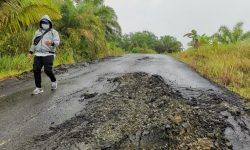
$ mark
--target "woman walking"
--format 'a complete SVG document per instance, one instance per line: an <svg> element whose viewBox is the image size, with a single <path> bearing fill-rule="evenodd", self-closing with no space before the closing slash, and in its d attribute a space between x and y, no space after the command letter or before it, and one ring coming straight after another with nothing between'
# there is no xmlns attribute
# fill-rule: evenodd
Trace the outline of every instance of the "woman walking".
<svg viewBox="0 0 250 150"><path fill-rule="evenodd" d="M57 81L55 76L53 72L53 65L55 54L55 48L59 46L60 40L58 32L52 27L52 23L48 15L44 15L46 16L43 16L40 22L40 27L36 32L32 41L32 45L29 52L28 57L30 59L32 58L32 54L35 53L33 68L34 75L36 88L35 89L32 94L36 95L42 93L43 91L41 84L41 71L42 67L44 67L44 71L51 81L51 89L56 91L57 87Z"/></svg>

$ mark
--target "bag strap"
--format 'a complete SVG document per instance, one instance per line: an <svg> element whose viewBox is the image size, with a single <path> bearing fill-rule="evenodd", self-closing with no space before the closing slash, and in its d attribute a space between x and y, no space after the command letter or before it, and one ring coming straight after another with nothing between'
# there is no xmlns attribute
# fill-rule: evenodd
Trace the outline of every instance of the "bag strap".
<svg viewBox="0 0 250 150"><path fill-rule="evenodd" d="M52 29L49 29L45 31L41 36L42 37Z"/></svg>

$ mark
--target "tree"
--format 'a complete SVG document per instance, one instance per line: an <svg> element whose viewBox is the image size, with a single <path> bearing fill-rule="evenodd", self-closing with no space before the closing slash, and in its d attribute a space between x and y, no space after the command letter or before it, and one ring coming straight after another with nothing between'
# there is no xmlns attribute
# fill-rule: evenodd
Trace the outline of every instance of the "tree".
<svg viewBox="0 0 250 150"><path fill-rule="evenodd" d="M198 45L200 46L212 44L214 43L214 39L210 36L208 36L205 34L204 34L200 36L199 34L198 38L198 42L199 44Z"/></svg>
<svg viewBox="0 0 250 150"><path fill-rule="evenodd" d="M106 33L106 38L109 40L111 40L117 37L117 36L121 36L121 28L117 20L117 17L115 11L114 12L113 8L107 6L103 6L96 10L95 15L99 16L106 29L105 35Z"/></svg>
<svg viewBox="0 0 250 150"><path fill-rule="evenodd" d="M99 18L95 16L88 12L85 13L77 16L79 26L75 29L70 29L70 37L72 42L72 46L74 46L75 50L75 55L78 56L78 60L77 58L76 61L80 61L84 58L98 58L99 54L107 50L107 42L105 36L105 28Z"/></svg>
<svg viewBox="0 0 250 150"><path fill-rule="evenodd" d="M154 49L156 43L158 38L151 32L147 31L142 31L144 32L140 32L132 33L130 35L130 44L129 48L132 49L137 47L142 48L147 48Z"/></svg>
<svg viewBox="0 0 250 150"><path fill-rule="evenodd" d="M118 45L117 43L118 47L119 47L125 50L126 51L130 51L131 49L130 50L131 45L131 41L130 37L131 39L130 34L125 34L123 35L119 38L117 38Z"/></svg>
<svg viewBox="0 0 250 150"><path fill-rule="evenodd" d="M221 26L218 31L218 32L213 35L213 37L217 40L218 40L219 43L225 44L241 42L246 40L250 38L250 31L249 31L245 33L244 34L243 26L243 22L240 22L238 23L234 26L232 30L231 30L226 26Z"/></svg>
<svg viewBox="0 0 250 150"><path fill-rule="evenodd" d="M105 27L105 35L107 39L108 40L112 40L118 36L121 36L121 28L117 20L117 16L113 8L104 5L104 1L102 0L86 0L82 1L78 1L79 8L78 6L79 11L85 11L85 9L91 9L91 10L94 14L94 15L99 17L102 23Z"/></svg>
<svg viewBox="0 0 250 150"><path fill-rule="evenodd" d="M157 42L157 43L155 47L155 50L159 53L163 53L168 52L166 53L180 52L182 49L182 43L178 41L175 37L169 36L163 36L159 38L161 39Z"/></svg>
<svg viewBox="0 0 250 150"><path fill-rule="evenodd" d="M190 43L191 46L197 49L199 46L199 42L198 38L199 36L196 30L192 30L191 32L184 35L184 37L187 37L192 39L192 41Z"/></svg>
<svg viewBox="0 0 250 150"><path fill-rule="evenodd" d="M123 35L118 41L120 43L117 45L123 49L130 52L137 51L138 51L142 52L143 50L146 51L155 51L159 53L165 53L165 52L169 53L178 52L182 50L182 43L178 41L175 37L169 36L164 36L160 37L160 39L153 33L148 31L144 31L142 32L137 32Z"/></svg>
<svg viewBox="0 0 250 150"><path fill-rule="evenodd" d="M61 6L60 10L62 15L62 19L58 22L58 29L62 34L67 36L68 38L69 36L68 29L71 28L76 28L77 24L76 15L77 17L77 12L76 8L71 0L65 0L63 4Z"/></svg>
<svg viewBox="0 0 250 150"><path fill-rule="evenodd" d="M184 37L188 37L192 39L192 41L188 43L188 45L196 49L200 47L201 46L205 45L212 44L215 42L215 39L212 37L205 34L199 35L196 30L192 30L191 32L184 35Z"/></svg>
<svg viewBox="0 0 250 150"><path fill-rule="evenodd" d="M92 1L94 0L78 1L76 8L71 0L66 0L62 6L61 10L63 18L59 23L59 29L65 32L65 36L69 38L71 47L74 47L74 54L76 62L86 58L97 58L101 55L104 54L107 49L107 39L111 37L112 32L107 29L113 27L110 22L115 22L114 16L116 16L115 12L108 7L104 6L102 1ZM117 25L120 25L117 23L116 21Z"/></svg>
<svg viewBox="0 0 250 150"><path fill-rule="evenodd" d="M53 4L51 0L38 0L40 1L34 0L5 0L0 2L0 29L3 30L8 30L12 32L18 31L19 30L23 27L27 27L32 24L35 23L39 22L41 18L43 15L47 14L53 19L60 19L61 17L60 13L56 6Z"/></svg>

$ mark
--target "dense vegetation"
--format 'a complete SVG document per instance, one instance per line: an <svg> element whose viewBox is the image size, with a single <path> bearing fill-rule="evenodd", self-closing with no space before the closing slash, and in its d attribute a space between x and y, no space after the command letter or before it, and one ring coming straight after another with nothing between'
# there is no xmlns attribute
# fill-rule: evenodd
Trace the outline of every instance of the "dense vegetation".
<svg viewBox="0 0 250 150"><path fill-rule="evenodd" d="M61 44L57 52L56 62L55 65L73 63L89 59L96 59L111 55L115 55L123 53L123 51L115 47L109 46L113 37L121 35L121 29L117 21L117 17L113 9L107 6L105 6L102 0L87 0L83 2L79 1L74 3L70 0L66 0L62 1L58 0L54 1L48 0L34 1L36 0L23 0L19 1L15 0L6 0L0 2L0 26L1 32L0 39L0 78L1 78L20 73L27 70L30 70L32 66L32 62L29 62L26 56L29 50L34 32L37 30L38 23L43 15L48 14L53 19L54 27L59 31L61 39Z"/></svg>
<svg viewBox="0 0 250 150"><path fill-rule="evenodd" d="M163 36L159 38L151 32L147 31L142 31L144 32L139 32L127 34L124 35L119 39L118 46L127 51L131 51L135 53L143 53L141 52L148 53L152 52L159 53L168 53L179 52L182 50L182 46L181 42L177 41L178 40L174 37L170 36Z"/></svg>
<svg viewBox="0 0 250 150"><path fill-rule="evenodd" d="M52 19L54 24L54 28L59 31L61 39L61 44L56 54L57 55L55 65L73 63L90 59L97 59L112 55L117 55L125 53L166 53L177 52L182 49L182 44L175 38L171 36L164 36L159 38L152 33L147 31L139 32L123 35L114 10L104 4L103 0L73 0L42 0L38 1L34 0L4 0L0 2L0 31L0 79L3 78L21 73L32 68L32 62L29 62L26 56L29 50L34 32L37 30L39 20L43 15L48 14Z"/></svg>
<svg viewBox="0 0 250 150"><path fill-rule="evenodd" d="M242 28L243 23L239 23L231 30L225 26L221 26L218 31L218 32L211 36L204 35L198 35L194 29L191 33L184 35L192 38L190 45L192 47L185 51L176 55L177 58L191 65L195 69L203 75L212 80L228 88L229 89L238 93L246 98L250 99L250 42L249 40L250 36L250 32L244 32Z"/></svg>
<svg viewBox="0 0 250 150"><path fill-rule="evenodd" d="M27 56L33 35L37 29L39 20L43 15L48 14L52 19L54 24L54 28L59 31L61 39L61 44L57 51L57 55L55 65L73 63L91 59L97 59L113 55L118 55L126 53L176 53L175 56L181 60L189 64L205 76L250 99L250 31L244 32L242 27L243 23L239 22L231 30L226 26L221 26L215 34L211 35L201 34L200 36L195 29L183 36L190 38L189 49L182 52L182 44L174 37L167 35L158 38L154 33L147 31L138 32L122 35L122 30L118 22L115 11L110 7L106 6L102 0L52 0L1 0L0 6L0 79L21 73L32 68L32 62L28 61Z"/></svg>
<svg viewBox="0 0 250 150"><path fill-rule="evenodd" d="M221 26L217 32L210 36L205 34L199 35L197 31L196 30L192 30L191 32L184 35L184 37L188 37L192 39L191 42L188 43L188 45L196 49L204 45L215 45L213 46L220 44L229 44L234 43L234 44L246 41L250 39L250 31L244 32L243 27L243 22L238 22L233 28L231 31L227 26Z"/></svg>

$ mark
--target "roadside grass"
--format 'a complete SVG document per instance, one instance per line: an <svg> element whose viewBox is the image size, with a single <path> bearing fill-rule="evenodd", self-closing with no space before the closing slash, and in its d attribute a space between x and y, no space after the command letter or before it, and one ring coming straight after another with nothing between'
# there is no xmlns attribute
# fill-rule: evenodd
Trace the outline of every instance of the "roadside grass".
<svg viewBox="0 0 250 150"><path fill-rule="evenodd" d="M26 55L22 54L21 55L13 56L4 56L0 58L0 80L5 78L19 74L26 71L30 70L32 66L31 63L32 62L29 62Z"/></svg>
<svg viewBox="0 0 250 150"><path fill-rule="evenodd" d="M180 60L188 64L196 70L202 75L229 89L229 90L233 91L250 100L250 42L244 42L246 43L238 44L221 45L213 46L204 46L197 49L193 49L191 48L185 51L173 55Z"/></svg>
<svg viewBox="0 0 250 150"><path fill-rule="evenodd" d="M54 67L62 64L74 64L75 62L73 54L73 51L70 49L64 50L66 49L58 49L56 54L55 56ZM32 62L33 64L33 61Z"/></svg>
<svg viewBox="0 0 250 150"><path fill-rule="evenodd" d="M0 80L3 80L10 77L18 75L24 72L28 71L32 69L33 61L34 60L29 61L27 58L27 54L19 54L21 55L11 56L2 56L0 59ZM60 53L57 53L55 59L54 66L57 66L63 64L73 64L75 63L74 59L73 52L72 50L62 50L61 52L59 48L58 51ZM100 54L98 54L98 59L99 59L110 56L116 56L121 55L126 53L121 49L116 49L114 50L107 50L107 51Z"/></svg>
<svg viewBox="0 0 250 150"><path fill-rule="evenodd" d="M100 59L111 56L118 56L122 55L126 53L123 49L117 48L113 49L108 49L107 51L103 52L98 55L98 59Z"/></svg>

